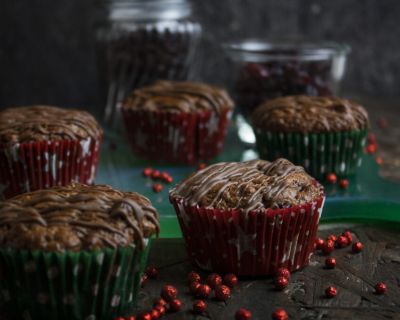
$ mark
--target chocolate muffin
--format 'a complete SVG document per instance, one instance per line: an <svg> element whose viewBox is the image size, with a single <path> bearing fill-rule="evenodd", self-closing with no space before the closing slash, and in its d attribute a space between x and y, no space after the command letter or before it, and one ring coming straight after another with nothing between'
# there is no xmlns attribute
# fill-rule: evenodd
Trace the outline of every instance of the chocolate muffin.
<svg viewBox="0 0 400 320"><path fill-rule="evenodd" d="M357 166L361 165L361 157L369 125L368 114L362 106L349 100L333 97L289 96L268 101L257 108L252 115L252 123L256 134L258 150L262 159L272 160L282 156L298 164L303 165L314 177L321 178L328 173L335 173L341 176L355 174Z"/></svg>
<svg viewBox="0 0 400 320"><path fill-rule="evenodd" d="M0 196L8 198L17 194L61 185L66 185L72 182L93 183L95 175L99 150L102 136L102 130L94 117L84 111L47 106L30 106L26 107L11 108L0 112Z"/></svg>
<svg viewBox="0 0 400 320"><path fill-rule="evenodd" d="M240 275L260 275L273 274L280 266L285 266L292 270L296 270L307 264L312 251L317 228L324 201L323 187L300 167L294 165L286 159L279 159L273 162L258 160L245 162L217 163L195 173L170 191L170 200L175 208L192 262L201 268L224 273L233 272Z"/></svg>
<svg viewBox="0 0 400 320"><path fill-rule="evenodd" d="M117 316L131 314L134 298L137 292L148 249L148 240L159 231L158 214L148 199L138 193L130 192L122 192L105 185L91 186L80 184L73 184L68 186L50 188L20 195L0 203L0 252L2 280L0 284L2 292L7 292L6 308L10 316L37 319L112 319Z"/></svg>
<svg viewBox="0 0 400 320"><path fill-rule="evenodd" d="M152 85L134 91L131 96L126 99L122 105L122 109L129 139L135 153L153 160L158 160L176 163L195 163L199 161L207 160L217 155L222 149L228 123L233 107L233 102L224 90L216 87L200 83L186 82L160 81Z"/></svg>

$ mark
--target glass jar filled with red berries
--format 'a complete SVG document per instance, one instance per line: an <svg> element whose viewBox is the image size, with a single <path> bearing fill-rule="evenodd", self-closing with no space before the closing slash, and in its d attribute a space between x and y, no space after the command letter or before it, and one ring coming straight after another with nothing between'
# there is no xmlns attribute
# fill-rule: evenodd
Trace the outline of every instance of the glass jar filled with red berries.
<svg viewBox="0 0 400 320"><path fill-rule="evenodd" d="M258 39L248 39L242 41L232 42L224 44L224 48L230 60L233 64L233 81L232 88L238 111L237 120L240 140L249 143L254 143L255 139L253 132L247 122L254 109L265 101L282 96L295 95L327 96L337 94L340 82L344 74L349 46L335 43L313 43L296 40L267 41Z"/></svg>
<svg viewBox="0 0 400 320"><path fill-rule="evenodd" d="M163 79L174 80L186 80L189 76L198 41L201 33L201 25L192 19L192 8L188 0L109 0L104 2L103 8L108 18L100 24L98 34L98 48L100 79L106 95L105 121L111 123L118 123L119 103L136 88L150 84L157 80Z"/></svg>

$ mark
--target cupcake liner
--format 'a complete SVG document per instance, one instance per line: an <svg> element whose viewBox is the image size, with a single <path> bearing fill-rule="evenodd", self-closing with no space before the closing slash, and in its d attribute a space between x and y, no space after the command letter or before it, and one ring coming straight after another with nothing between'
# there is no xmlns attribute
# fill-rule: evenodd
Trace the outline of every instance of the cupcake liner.
<svg viewBox="0 0 400 320"><path fill-rule="evenodd" d="M52 142L45 141L16 144L10 147L4 145L0 145L0 197L7 198L26 192L57 186L66 185L73 182L78 182L91 185L94 181L99 153L102 138L100 134L99 139L95 140L90 137L84 140L76 141L64 140Z"/></svg>
<svg viewBox="0 0 400 320"><path fill-rule="evenodd" d="M154 111L144 111L128 110L122 109L128 139L135 153L141 156L152 160L165 161L172 163L191 164L201 161L206 161L216 156L222 150L228 124L231 114L231 110L225 110L218 115L210 111L206 111L202 113L169 113Z"/></svg>
<svg viewBox="0 0 400 320"><path fill-rule="evenodd" d="M295 164L303 166L313 177L320 179L324 178L327 173L335 173L339 176L346 176L353 175L361 164L362 158L362 152L366 142L367 130L330 133L307 134L299 133L280 133L266 132L256 129L256 146L261 158L271 161L281 157L286 158Z"/></svg>
<svg viewBox="0 0 400 320"><path fill-rule="evenodd" d="M52 320L56 319L69 320L106 320L113 319L117 316L126 316L132 313L135 299L140 285L141 276L144 269L150 245L143 250L137 250L134 246L116 249L109 248L92 252L88 251L76 252L54 253L35 251L20 251L9 249L0 250L1 271L0 284L3 307L9 317L27 320L39 319Z"/></svg>
<svg viewBox="0 0 400 320"><path fill-rule="evenodd" d="M194 265L209 271L223 273L232 273L243 276L259 276L273 274L281 267L286 267L291 271L297 270L308 264L310 258L314 250L314 245L319 221L326 197L322 196L312 203L285 209L267 209L263 211L252 211L246 214L238 210L233 209L225 211L186 205L182 199L169 198L174 206L184 238L189 257Z"/></svg>

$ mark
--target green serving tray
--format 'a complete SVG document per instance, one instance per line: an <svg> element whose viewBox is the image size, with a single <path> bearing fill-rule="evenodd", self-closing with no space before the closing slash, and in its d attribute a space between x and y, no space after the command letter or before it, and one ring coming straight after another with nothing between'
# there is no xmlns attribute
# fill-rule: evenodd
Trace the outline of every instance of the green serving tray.
<svg viewBox="0 0 400 320"><path fill-rule="evenodd" d="M173 208L170 204L168 198L168 190L172 185L165 185L163 191L157 194L152 191L152 181L142 176L143 168L150 167L169 172L174 177L174 183L178 182L193 172L196 168L192 166L178 166L164 165L135 157L122 135L109 130L105 130L104 142L101 153L100 164L97 176L96 183L108 184L125 191L136 191L149 198L160 214L161 224L161 238L172 238L181 237L179 225ZM321 221L326 222L361 221L365 220L379 222L389 222L400 223L400 184L388 181L379 176L379 168L371 155L365 155L356 176L349 179L350 183L348 190L342 190L337 186L326 185L327 198ZM257 157L256 153L242 145L236 135L235 130L232 126L229 132L223 152L211 162L248 160Z"/></svg>

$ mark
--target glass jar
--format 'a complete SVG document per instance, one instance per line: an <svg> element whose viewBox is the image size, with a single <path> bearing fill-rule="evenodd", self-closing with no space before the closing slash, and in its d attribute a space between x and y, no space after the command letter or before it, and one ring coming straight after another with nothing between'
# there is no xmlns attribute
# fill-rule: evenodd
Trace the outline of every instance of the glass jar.
<svg viewBox="0 0 400 320"><path fill-rule="evenodd" d="M264 101L282 96L293 95L311 95L316 96L337 95L340 82L344 74L347 54L349 50L349 46L332 43L313 43L296 40L267 41L258 39L249 39L241 41L230 42L223 45L225 51L233 65L232 70L232 78L234 82L231 86L238 111L237 120L240 139L244 142L253 144L255 140L254 134L247 121L254 109Z"/></svg>
<svg viewBox="0 0 400 320"><path fill-rule="evenodd" d="M185 0L112 0L106 2L108 14L107 23L102 25L98 32L99 52L100 61L99 67L103 81L106 85L107 99L104 118L106 122L115 124L119 113L118 111L120 102L136 88L150 84L159 79L180 80L186 80L189 75L189 71L195 52L197 42L201 33L201 26L191 19L192 9L191 5Z"/></svg>

